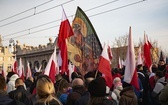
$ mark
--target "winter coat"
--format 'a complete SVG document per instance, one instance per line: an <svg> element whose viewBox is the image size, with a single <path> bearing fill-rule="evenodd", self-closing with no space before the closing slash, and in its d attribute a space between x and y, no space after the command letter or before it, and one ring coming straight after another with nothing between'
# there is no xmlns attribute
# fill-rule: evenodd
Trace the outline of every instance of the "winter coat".
<svg viewBox="0 0 168 105"><path fill-rule="evenodd" d="M16 89L15 86L15 81L18 77L19 78L17 74L15 74L11 76L8 83L7 84L7 92L8 94L11 90L12 91Z"/></svg>
<svg viewBox="0 0 168 105"><path fill-rule="evenodd" d="M75 103L75 105L87 105L89 100L90 94L87 90L83 95L83 96L78 99Z"/></svg>
<svg viewBox="0 0 168 105"><path fill-rule="evenodd" d="M13 100L9 103L5 105L25 105L25 104L21 102L16 100Z"/></svg>
<svg viewBox="0 0 168 105"><path fill-rule="evenodd" d="M3 105L11 102L13 100L7 96L9 95L4 91L4 90L0 90L0 105Z"/></svg>
<svg viewBox="0 0 168 105"><path fill-rule="evenodd" d="M76 86L74 87L73 88L73 92L68 95L67 100L67 105L74 105L76 101L77 100L83 95L84 91L84 87L82 86Z"/></svg>
<svg viewBox="0 0 168 105"><path fill-rule="evenodd" d="M60 102L64 105L66 105L66 101L67 101L68 94L64 93L66 94L61 94L59 98Z"/></svg>
<svg viewBox="0 0 168 105"><path fill-rule="evenodd" d="M120 98L120 93L123 88L124 87L118 87L112 91L116 94L117 98L118 101Z"/></svg>
<svg viewBox="0 0 168 105"><path fill-rule="evenodd" d="M162 90L160 95L159 96L159 100L162 104L163 105L168 105L168 83L167 83L163 90Z"/></svg>
<svg viewBox="0 0 168 105"><path fill-rule="evenodd" d="M27 91L25 89L23 85L21 85L17 87L17 89L8 93L10 98L15 99L21 102L25 103L28 98L31 94Z"/></svg>
<svg viewBox="0 0 168 105"><path fill-rule="evenodd" d="M137 97L136 96L132 88L133 87L128 87L124 88L120 93L120 96L119 105L138 105Z"/></svg>
<svg viewBox="0 0 168 105"><path fill-rule="evenodd" d="M152 97L155 97L153 98L157 97L157 96L161 91L164 87L164 86L165 85L161 84L165 82L165 77L161 77L163 78L158 79L156 84L155 85L155 86L152 92Z"/></svg>
<svg viewBox="0 0 168 105"><path fill-rule="evenodd" d="M113 100L105 99L101 102L103 103L94 104L97 105L116 105L116 102Z"/></svg>

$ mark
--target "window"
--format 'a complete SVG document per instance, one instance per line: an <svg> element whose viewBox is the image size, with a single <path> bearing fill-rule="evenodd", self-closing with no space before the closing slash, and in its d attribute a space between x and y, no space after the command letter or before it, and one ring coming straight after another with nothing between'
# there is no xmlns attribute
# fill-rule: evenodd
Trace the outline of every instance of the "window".
<svg viewBox="0 0 168 105"><path fill-rule="evenodd" d="M7 70L11 69L12 65L10 64L9 63L7 68L9 69Z"/></svg>

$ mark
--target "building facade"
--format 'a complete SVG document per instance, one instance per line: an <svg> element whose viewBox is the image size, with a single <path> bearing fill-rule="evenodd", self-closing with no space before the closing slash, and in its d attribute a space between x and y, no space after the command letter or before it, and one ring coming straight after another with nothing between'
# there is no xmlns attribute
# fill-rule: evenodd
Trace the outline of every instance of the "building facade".
<svg viewBox="0 0 168 105"><path fill-rule="evenodd" d="M2 41L1 34L0 37L0 72L1 74L3 69L5 72L11 71L11 68L13 64L14 60L14 54L10 52L10 50L9 46L3 46Z"/></svg>
<svg viewBox="0 0 168 105"><path fill-rule="evenodd" d="M17 51L16 56L19 66L19 60L21 57L22 61L22 63L24 66L25 71L27 67L27 62L29 62L31 70L37 70L39 69L43 71L45 68L54 50L54 48L56 45L56 39L53 43L51 38L50 37L49 41L50 42L46 44L48 45L39 45L38 47L32 46L28 46L24 44L23 45L19 44L19 42L16 43L16 49ZM112 48L113 58L111 62L112 62L111 64L113 68L118 67L119 56L121 60L125 61L126 58L127 46L123 46L125 47ZM158 61L159 57L158 56L158 48L153 48L151 51L151 56L153 63ZM138 54L138 47L135 47L135 54L137 60ZM58 57L58 48L57 50L57 59Z"/></svg>
<svg viewBox="0 0 168 105"><path fill-rule="evenodd" d="M16 56L18 63L19 66L19 61L21 60L19 60L21 57L22 63L24 66L24 70L26 70L27 66L28 61L29 62L31 70L33 71L38 70L42 70L42 72L45 68L50 58L52 53L53 53L54 49L54 48L56 45L54 41L53 43L51 38L49 38L49 43L46 44L48 45L39 45L38 47L32 46L28 46L24 44L22 46L17 40L16 49Z"/></svg>
<svg viewBox="0 0 168 105"><path fill-rule="evenodd" d="M118 67L119 58L119 56L121 60L125 61L126 57L127 50L127 46L123 46L123 47L112 48L113 58L111 62L112 62L112 67L114 68ZM158 48L152 48L151 51L151 55L152 63L158 63L159 59L159 52ZM134 47L136 60L138 59L138 51L139 47ZM143 53L143 48L141 48L142 50Z"/></svg>

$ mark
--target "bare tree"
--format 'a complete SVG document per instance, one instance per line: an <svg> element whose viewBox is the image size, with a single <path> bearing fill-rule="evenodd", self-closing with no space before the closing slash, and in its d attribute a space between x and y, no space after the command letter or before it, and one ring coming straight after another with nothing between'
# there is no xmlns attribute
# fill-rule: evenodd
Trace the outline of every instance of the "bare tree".
<svg viewBox="0 0 168 105"><path fill-rule="evenodd" d="M115 47L120 47L127 46L128 42L128 34L127 34L123 36L119 36L118 38L115 38L115 40L112 46Z"/></svg>
<svg viewBox="0 0 168 105"><path fill-rule="evenodd" d="M118 61L119 56L122 60L125 60L126 56L126 52L127 48L126 46L128 45L128 34L127 34L123 36L119 36L118 38L115 38L114 42L112 42L113 51L113 55L115 58L113 59L113 63L117 63ZM158 47L158 41L156 40L151 40L150 38L149 42L150 42L152 46L151 51L151 57L153 62L157 62L159 59L159 52L162 50L163 51L162 49ZM135 43L134 41L135 50L136 56L138 53L138 46L142 46L144 45L144 41L143 38L139 38L139 42ZM167 54L166 52L165 54Z"/></svg>

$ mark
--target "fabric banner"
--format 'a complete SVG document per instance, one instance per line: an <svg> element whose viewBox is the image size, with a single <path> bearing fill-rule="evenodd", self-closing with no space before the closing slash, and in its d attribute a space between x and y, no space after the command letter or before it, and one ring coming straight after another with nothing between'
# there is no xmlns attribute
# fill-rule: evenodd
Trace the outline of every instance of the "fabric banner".
<svg viewBox="0 0 168 105"><path fill-rule="evenodd" d="M79 6L77 9L75 17L72 24L72 28L74 32L74 36L71 36L68 41L67 45L68 51L68 58L78 69L81 73L83 75L87 73L89 71L96 70L98 66L99 56L100 56L102 51L102 47L97 35L90 21L86 15Z"/></svg>

